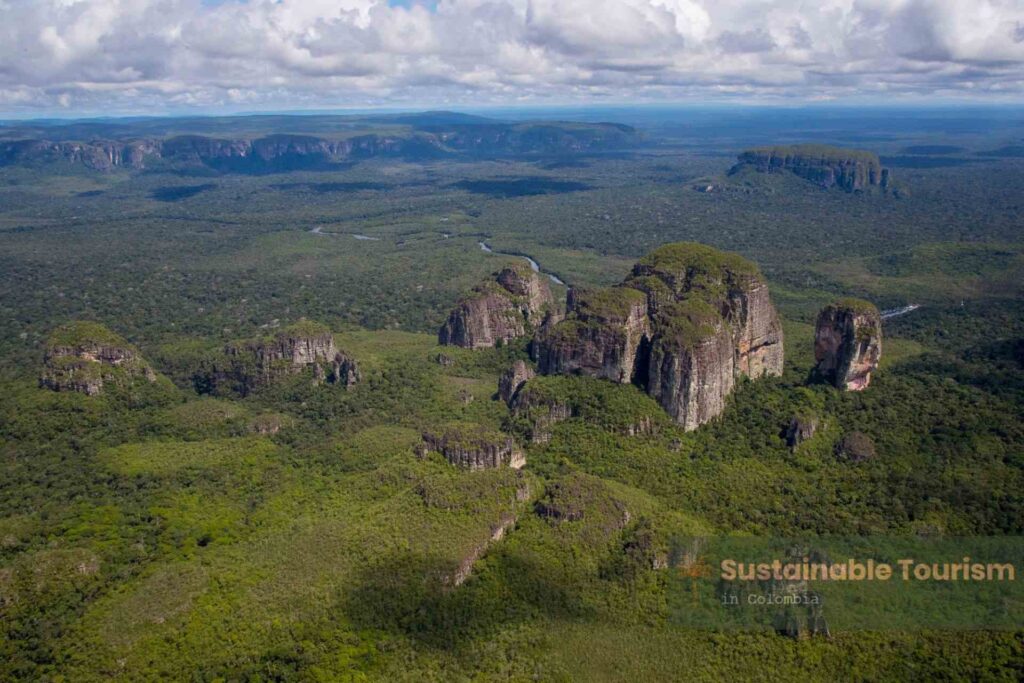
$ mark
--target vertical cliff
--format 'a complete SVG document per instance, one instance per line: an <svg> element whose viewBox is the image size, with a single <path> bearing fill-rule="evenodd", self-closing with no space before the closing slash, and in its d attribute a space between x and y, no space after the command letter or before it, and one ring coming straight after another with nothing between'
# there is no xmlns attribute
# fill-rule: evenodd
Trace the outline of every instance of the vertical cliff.
<svg viewBox="0 0 1024 683"><path fill-rule="evenodd" d="M215 371L215 382L219 385L228 385L240 394L245 395L282 377L311 369L316 382L323 381L348 387L358 382L360 378L358 365L352 357L337 348L330 328L315 322L304 320L281 330L271 337L232 343L224 348L226 363Z"/></svg>
<svg viewBox="0 0 1024 683"><path fill-rule="evenodd" d="M823 145L802 144L797 145L762 147L749 150L739 155L738 162L730 171L731 176L749 168L762 173L777 173L788 172L827 188L837 187L848 192L864 192L874 188L887 189L890 184L890 171L882 166L877 154L861 150L839 148Z"/></svg>
<svg viewBox="0 0 1024 683"><path fill-rule="evenodd" d="M492 279L480 284L458 302L438 332L439 344L473 348L486 348L528 335L554 311L554 301L547 282L525 263L506 267L493 274Z"/></svg>
<svg viewBox="0 0 1024 683"><path fill-rule="evenodd" d="M426 450L441 453L450 464L458 467L471 470L507 467L520 470L525 464L525 456L511 436L475 424L465 423L455 423L438 432L427 432L423 434L423 440Z"/></svg>
<svg viewBox="0 0 1024 683"><path fill-rule="evenodd" d="M39 386L57 391L73 391L93 396L103 393L106 387L112 384L127 385L136 380L144 380L151 383L156 381L156 374L135 348L121 337L100 324L87 321L74 321L55 329L48 338L44 352L43 366Z"/></svg>
<svg viewBox="0 0 1024 683"><path fill-rule="evenodd" d="M633 380L639 346L650 333L646 297L641 291L623 287L592 290L571 289L567 298L568 318L564 321L544 328L533 344L533 355L542 374L583 374L626 384Z"/></svg>
<svg viewBox="0 0 1024 683"><path fill-rule="evenodd" d="M534 377L536 373L532 367L522 360L516 360L513 365L504 372L499 379L498 394L500 399L507 404L511 405L515 397L525 382Z"/></svg>
<svg viewBox="0 0 1024 683"><path fill-rule="evenodd" d="M815 335L815 375L820 379L844 390L857 391L865 389L870 383L872 372L877 369L881 354L881 318L878 310L872 303L847 297L825 307L818 316Z"/></svg>
<svg viewBox="0 0 1024 683"><path fill-rule="evenodd" d="M533 341L532 352L542 374L578 374L641 386L680 424L691 430L720 414L738 376L759 377L783 373L783 338L780 320L770 300L766 282L756 267L741 257L694 243L678 243L663 246L637 262L628 278L619 287L591 291L569 290L566 320L543 328Z"/></svg>

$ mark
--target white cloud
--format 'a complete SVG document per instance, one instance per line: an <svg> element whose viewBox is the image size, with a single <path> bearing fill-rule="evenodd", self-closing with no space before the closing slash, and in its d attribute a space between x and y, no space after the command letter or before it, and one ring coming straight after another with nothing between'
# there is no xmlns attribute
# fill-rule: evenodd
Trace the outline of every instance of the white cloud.
<svg viewBox="0 0 1024 683"><path fill-rule="evenodd" d="M1019 0L440 0L433 10L421 4L394 8L385 0L248 0L0 0L0 104L7 112L64 108L91 112L141 111L178 106L276 108L425 103L547 102L598 99L714 98L726 94L755 98L792 97L807 99L923 95L1021 98L1024 93L1024 4Z"/></svg>

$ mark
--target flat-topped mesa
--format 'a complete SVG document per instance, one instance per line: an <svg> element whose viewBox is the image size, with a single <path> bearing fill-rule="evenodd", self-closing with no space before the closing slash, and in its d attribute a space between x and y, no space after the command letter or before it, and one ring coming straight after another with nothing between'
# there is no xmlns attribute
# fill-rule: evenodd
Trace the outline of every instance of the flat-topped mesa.
<svg viewBox="0 0 1024 683"><path fill-rule="evenodd" d="M569 314L563 322L544 328L534 341L533 353L542 374L579 374L637 384L646 390L678 423L691 430L720 414L738 376L759 377L783 373L783 338L780 320L771 302L766 282L755 265L739 256L694 243L676 243L663 246L640 260L620 287L593 291L570 290L568 304Z"/></svg>
<svg viewBox="0 0 1024 683"><path fill-rule="evenodd" d="M361 380L357 362L350 356L336 347L333 335L329 328L313 321L302 320L285 328L268 338L238 342L227 345L224 350L228 360L227 367L219 373L220 379L230 381L239 393L245 395L258 388L269 384L281 377L298 373L312 367L315 382L325 381L347 387L351 386Z"/></svg>
<svg viewBox="0 0 1024 683"><path fill-rule="evenodd" d="M451 465L472 470L506 467L520 470L525 464L525 455L510 435L478 425L467 423L456 423L448 426L439 432L427 432L423 434L424 444L427 450L440 453Z"/></svg>
<svg viewBox="0 0 1024 683"><path fill-rule="evenodd" d="M699 243L681 242L662 246L640 260L623 284L647 293L649 311L656 321L662 308L673 303L701 301L723 318L735 349L735 368L738 373L754 378L766 375L781 375L783 368L783 339L781 323L771 301L766 281L755 264L734 253L723 252ZM700 307L691 307L684 309L671 309L684 314L682 318L706 318L709 314Z"/></svg>
<svg viewBox="0 0 1024 683"><path fill-rule="evenodd" d="M646 297L642 292L624 287L589 290L570 289L567 298L568 318L556 324L545 326L532 345L532 352L542 374L580 374L627 384L633 380L639 348L650 332Z"/></svg>
<svg viewBox="0 0 1024 683"><path fill-rule="evenodd" d="M487 348L528 335L543 323L547 316L553 315L555 308L554 300L547 282L524 263L508 266L493 274L493 278L480 284L458 302L438 332L439 344L469 348Z"/></svg>
<svg viewBox="0 0 1024 683"><path fill-rule="evenodd" d="M731 176L746 168L752 168L759 172L769 173L790 172L825 188L838 187L848 192L861 192L876 188L887 189L890 183L889 169L883 168L877 154L867 151L812 144L759 147L746 151L738 156L738 163L729 171Z"/></svg>
<svg viewBox="0 0 1024 683"><path fill-rule="evenodd" d="M861 391L869 385L872 372L877 369L881 354L881 317L877 308L869 302L851 298L843 298L825 307L818 316L815 335L815 376L842 390Z"/></svg>
<svg viewBox="0 0 1024 683"><path fill-rule="evenodd" d="M54 330L46 343L40 386L57 391L74 391L93 396L103 393L105 384L130 382L136 379L144 379L149 382L156 382L156 374L135 348L118 335L99 323L84 321L73 321Z"/></svg>

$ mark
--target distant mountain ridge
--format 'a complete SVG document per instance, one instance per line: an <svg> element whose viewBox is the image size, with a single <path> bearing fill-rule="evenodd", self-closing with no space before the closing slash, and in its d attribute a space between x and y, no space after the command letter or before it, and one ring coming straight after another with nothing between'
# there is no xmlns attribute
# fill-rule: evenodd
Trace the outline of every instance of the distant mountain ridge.
<svg viewBox="0 0 1024 683"><path fill-rule="evenodd" d="M106 130L102 122L76 122L69 125L75 133L96 133L86 141L63 139L62 128L45 125L14 128L7 133L25 133L26 137L5 140L0 128L0 165L67 163L103 172L119 168L140 169L161 163L203 165L224 171L267 171L322 167L371 157L390 156L423 159L462 155L481 156L569 154L627 148L639 144L640 134L632 127L620 124L547 121L513 123L447 112L371 117L338 117L335 123L322 116L304 124L328 134L278 133L239 136L190 133L132 137L133 122L110 124L110 137L101 136ZM211 121L195 124L187 119L176 128L217 128ZM299 119L303 117L273 117L264 127L282 126L280 119ZM137 133L153 132L153 122L140 122ZM255 122L246 121L251 129Z"/></svg>

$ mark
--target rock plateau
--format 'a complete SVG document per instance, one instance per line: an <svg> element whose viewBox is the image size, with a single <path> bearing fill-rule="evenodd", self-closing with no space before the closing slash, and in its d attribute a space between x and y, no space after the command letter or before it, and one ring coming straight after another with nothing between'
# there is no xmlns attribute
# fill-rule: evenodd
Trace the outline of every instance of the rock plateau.
<svg viewBox="0 0 1024 683"><path fill-rule="evenodd" d="M729 175L735 175L747 169L763 173L780 173L787 172L815 183L824 188L837 187L848 192L863 192L876 188L884 190L890 186L890 169L883 168L877 154L871 152L820 145L803 144L797 145L761 147L745 151L738 158L738 163L730 170Z"/></svg>
<svg viewBox="0 0 1024 683"><path fill-rule="evenodd" d="M361 380L357 362L350 356L336 347L333 335L326 326L311 321L303 320L267 338L237 342L227 345L224 350L226 362L214 371L217 386L228 385L240 394L245 395L282 377L312 369L314 380L349 387Z"/></svg>
<svg viewBox="0 0 1024 683"><path fill-rule="evenodd" d="M74 391L93 396L103 393L107 385L125 385L139 379L152 383L156 381L156 374L135 348L121 337L100 324L86 321L75 321L57 328L50 336L45 347L43 369L40 379L40 386L57 391Z"/></svg>
<svg viewBox="0 0 1024 683"><path fill-rule="evenodd" d="M589 291L569 290L566 320L543 327L535 339L531 350L542 374L577 374L639 385L685 429L693 429L720 414L738 378L781 374L783 365L783 336L780 322L769 296L766 281L755 266L741 257L694 243L676 243L661 247L639 261L628 278L616 288Z"/></svg>
<svg viewBox="0 0 1024 683"><path fill-rule="evenodd" d="M511 436L476 424L452 424L439 432L428 431L423 434L423 443L427 451L439 452L450 464L462 468L472 470L508 467L519 469L525 465L525 456Z"/></svg>

